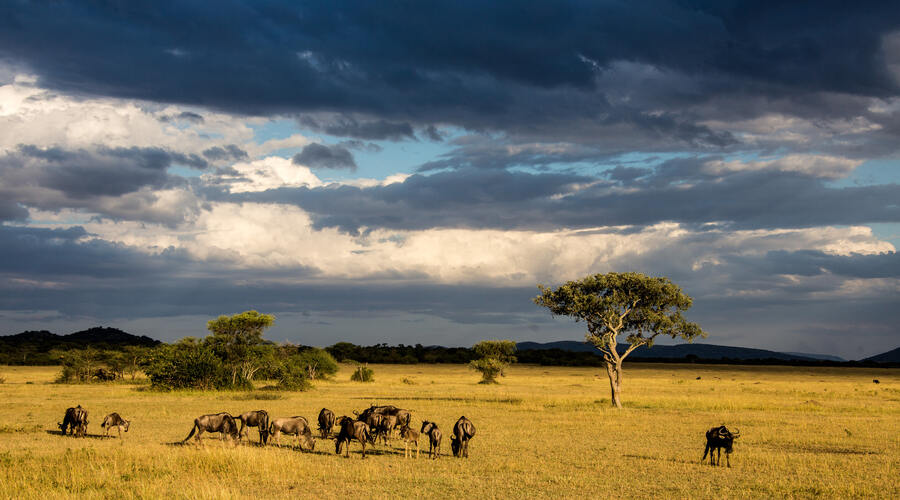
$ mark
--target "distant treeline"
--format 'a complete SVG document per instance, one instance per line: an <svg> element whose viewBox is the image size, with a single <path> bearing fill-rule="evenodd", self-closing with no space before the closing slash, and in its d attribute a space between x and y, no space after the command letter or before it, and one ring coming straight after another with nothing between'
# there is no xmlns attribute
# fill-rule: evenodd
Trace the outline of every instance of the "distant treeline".
<svg viewBox="0 0 900 500"><path fill-rule="evenodd" d="M154 347L162 343L145 336L135 336L114 328L97 327L67 335L57 335L47 331L29 331L14 335L0 337L0 365L61 365L60 353L90 348L98 351L113 352L123 352L132 347Z"/></svg>

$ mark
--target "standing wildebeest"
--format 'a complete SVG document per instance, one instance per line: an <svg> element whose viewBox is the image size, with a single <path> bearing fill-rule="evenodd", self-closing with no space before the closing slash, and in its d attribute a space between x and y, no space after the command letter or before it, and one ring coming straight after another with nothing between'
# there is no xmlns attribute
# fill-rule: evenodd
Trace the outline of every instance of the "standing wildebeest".
<svg viewBox="0 0 900 500"><path fill-rule="evenodd" d="M340 428L339 434L336 439L336 454L340 454L342 446L345 444L345 457L349 459L349 450L351 440L355 439L362 445L362 458L365 459L365 445L366 441L372 441L368 425L364 422L355 420L347 416L343 416L337 421Z"/></svg>
<svg viewBox="0 0 900 500"><path fill-rule="evenodd" d="M436 459L439 457L442 437L442 433L435 422L423 421L421 431L420 429L421 434L426 434L429 438L429 452L432 459Z"/></svg>
<svg viewBox="0 0 900 500"><path fill-rule="evenodd" d="M358 421L362 421L368 426L369 432L369 438L370 442L374 447L378 433L378 429L382 428L384 420L384 415L380 414L369 414L365 420L358 419Z"/></svg>
<svg viewBox="0 0 900 500"><path fill-rule="evenodd" d="M471 421L464 416L461 416L454 426L451 441L451 446L452 452L455 457L463 457L468 458L468 442L475 434L476 430Z"/></svg>
<svg viewBox="0 0 900 500"><path fill-rule="evenodd" d="M398 418L396 415L383 415L380 422L375 429L376 441L378 436L381 436L383 443L387 444L392 430L397 426Z"/></svg>
<svg viewBox="0 0 900 500"><path fill-rule="evenodd" d="M729 456L732 452L733 441L740 436L739 430L731 432L724 426L710 428L706 433L707 442L703 457L701 459L702 464L708 453L710 457L710 465L720 465L721 449L725 447L727 466L730 468Z"/></svg>
<svg viewBox="0 0 900 500"><path fill-rule="evenodd" d="M222 441L229 437L231 441L239 440L238 428L234 417L228 413L223 413L203 415L195 419L193 427L189 434L182 442L186 442L196 433L196 440L197 444L202 444L200 437L203 432L220 432Z"/></svg>
<svg viewBox="0 0 900 500"><path fill-rule="evenodd" d="M63 435L66 435L68 429L76 436L85 436L88 423L87 417L88 417L87 411L79 405L78 406L68 408L65 413L63 422L57 424L61 430Z"/></svg>
<svg viewBox="0 0 900 500"><path fill-rule="evenodd" d="M109 432L113 427L117 428L120 439L122 436L122 429L124 428L125 432L128 432L130 425L130 421L124 419L117 413L113 412L105 417L100 427L105 429L105 436L109 436Z"/></svg>
<svg viewBox="0 0 900 500"><path fill-rule="evenodd" d="M268 439L269 419L268 413L264 410L257 410L244 413L238 416L237 418L241 423L239 433L239 438L242 439L245 435L249 434L249 427L257 427L259 432L259 440L260 444L266 444Z"/></svg>
<svg viewBox="0 0 900 500"><path fill-rule="evenodd" d="M315 441L310 427L306 418L302 416L293 416L273 419L269 427L269 432L272 436L275 444L280 444L280 434L295 435L297 436L298 445L302 451L313 451L315 447Z"/></svg>
<svg viewBox="0 0 900 500"><path fill-rule="evenodd" d="M419 455L419 447L418 443L419 433L407 425L402 426L400 429L400 437L404 442L404 456L407 457L411 456L411 451L409 447L410 442L416 444L416 459Z"/></svg>
<svg viewBox="0 0 900 500"><path fill-rule="evenodd" d="M334 413L330 410L326 408L322 408L319 413L318 418L319 429L321 432L322 438L325 439L329 438L333 428L335 421L335 417Z"/></svg>
<svg viewBox="0 0 900 500"><path fill-rule="evenodd" d="M411 414L409 410L402 409L392 405L385 405L379 406L373 405L362 412L353 411L360 421L368 421L368 417L373 414L377 414L387 416L394 416L398 418L391 429L411 424Z"/></svg>

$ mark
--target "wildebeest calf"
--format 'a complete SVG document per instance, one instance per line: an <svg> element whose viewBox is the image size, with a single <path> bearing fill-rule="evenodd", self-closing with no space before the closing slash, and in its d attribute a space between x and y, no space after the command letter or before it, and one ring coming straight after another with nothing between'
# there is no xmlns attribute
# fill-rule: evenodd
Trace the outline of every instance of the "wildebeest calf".
<svg viewBox="0 0 900 500"><path fill-rule="evenodd" d="M345 453L345 457L349 459L349 449L351 440L355 439L362 445L362 458L365 458L365 443L372 440L368 425L364 422L355 420L346 416L342 416L338 421L340 430L336 440L336 454L340 454L342 446L346 444Z"/></svg>
<svg viewBox="0 0 900 500"><path fill-rule="evenodd" d="M269 417L268 413L264 410L257 410L244 413L238 416L237 418L241 423L239 433L240 440L249 433L249 427L258 427L259 439L260 444L266 444L268 439Z"/></svg>
<svg viewBox="0 0 900 500"><path fill-rule="evenodd" d="M68 430L71 430L76 437L80 436L83 437L85 436L88 423L88 412L79 405L78 406L68 408L65 413L63 422L57 424L61 430L63 435L66 435Z"/></svg>
<svg viewBox="0 0 900 500"><path fill-rule="evenodd" d="M322 408L318 416L318 425L323 439L329 438L335 422L335 414L330 410L326 408Z"/></svg>
<svg viewBox="0 0 900 500"><path fill-rule="evenodd" d="M124 419L117 413L113 412L106 416L100 427L105 429L105 436L109 436L109 432L113 427L117 428L120 439L122 436L122 429L124 428L125 432L128 432L130 425L130 421Z"/></svg>
<svg viewBox="0 0 900 500"><path fill-rule="evenodd" d="M396 426L399 418L395 415L383 415L380 423L375 427L376 441L378 436L382 437L382 442L386 444L388 443L391 432Z"/></svg>
<svg viewBox="0 0 900 500"><path fill-rule="evenodd" d="M454 457L463 457L468 458L468 442L475 434L476 430L471 421L464 416L461 416L454 426L453 433L451 439L451 447Z"/></svg>
<svg viewBox="0 0 900 500"><path fill-rule="evenodd" d="M416 446L416 459L419 455L419 447L418 443L419 433L405 424L400 430L400 437L404 442L404 457L411 457L410 443L414 443Z"/></svg>
<svg viewBox="0 0 900 500"><path fill-rule="evenodd" d="M297 436L298 445L302 451L312 451L315 447L315 441L310 427L306 418L301 416L292 416L294 417L277 418L272 420L269 429L271 435L275 444L279 444L281 434L293 435Z"/></svg>
<svg viewBox="0 0 900 500"><path fill-rule="evenodd" d="M420 433L429 436L429 453L432 459L436 459L439 457L442 438L442 433L435 422L424 421L423 422Z"/></svg>
<svg viewBox="0 0 900 500"><path fill-rule="evenodd" d="M702 464L708 453L710 457L710 465L720 465L721 449L724 448L726 453L726 464L730 469L730 464L729 455L732 453L733 441L739 437L741 433L736 429L733 433L724 426L710 428L706 433L706 437L707 441L704 453L701 459Z"/></svg>
<svg viewBox="0 0 900 500"><path fill-rule="evenodd" d="M229 439L233 441L239 440L238 428L234 417L228 413L223 413L203 415L195 419L193 427L189 434L182 442L187 442L196 432L196 444L202 444L200 437L203 432L220 432L222 441Z"/></svg>

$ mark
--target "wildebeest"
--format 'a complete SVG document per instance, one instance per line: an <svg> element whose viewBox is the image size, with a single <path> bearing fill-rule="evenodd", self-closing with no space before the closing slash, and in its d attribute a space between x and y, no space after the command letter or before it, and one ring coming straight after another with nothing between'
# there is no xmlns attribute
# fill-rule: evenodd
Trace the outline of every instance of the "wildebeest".
<svg viewBox="0 0 900 500"><path fill-rule="evenodd" d="M280 435L283 433L289 435L297 435L298 445L302 451L312 451L315 447L315 441L310 427L306 418L302 416L294 416L290 417L276 418L271 421L269 428L269 432L272 436L273 440L277 445L280 441Z"/></svg>
<svg viewBox="0 0 900 500"><path fill-rule="evenodd" d="M362 412L353 411L360 421L367 421L370 414L378 414L388 416L396 416L397 420L393 428L411 424L411 414L409 410L399 408L392 405L383 405L379 406L373 405Z"/></svg>
<svg viewBox="0 0 900 500"><path fill-rule="evenodd" d="M476 430L471 421L464 416L461 416L454 426L451 441L451 446L452 452L455 457L463 457L468 458L468 442L475 435Z"/></svg>
<svg viewBox="0 0 900 500"><path fill-rule="evenodd" d="M435 422L423 421L420 433L429 436L429 453L432 459L436 459L439 457L442 437L442 433Z"/></svg>
<svg viewBox="0 0 900 500"><path fill-rule="evenodd" d="M333 412L326 408L322 408L318 416L318 425L323 439L329 438L335 422L335 416Z"/></svg>
<svg viewBox="0 0 900 500"><path fill-rule="evenodd" d="M873 383L878 384L880 384L880 380L878 379L873 379Z"/></svg>
<svg viewBox="0 0 900 500"><path fill-rule="evenodd" d="M380 414L369 414L365 420L357 419L361 421L365 422L368 427L369 431L369 438L370 442L374 447L376 438L378 433L378 429L382 428L384 420L384 415Z"/></svg>
<svg viewBox="0 0 900 500"><path fill-rule="evenodd" d="M186 442L196 433L196 440L197 444L202 444L200 437L203 432L217 432L221 433L221 438L224 442L228 438L233 441L239 439L238 427L233 416L228 413L223 413L203 415L195 419L193 427L189 434L182 442Z"/></svg>
<svg viewBox="0 0 900 500"><path fill-rule="evenodd" d="M366 441L371 441L371 436L368 425L364 422L356 420L346 416L342 416L338 421L340 430L336 439L336 454L340 454L342 446L345 445L345 457L349 458L349 450L351 440L355 439L362 445L362 458L365 458L365 451Z"/></svg>
<svg viewBox="0 0 900 500"><path fill-rule="evenodd" d="M720 465L721 449L724 448L726 453L726 464L730 469L730 464L729 455L732 453L733 441L739 437L741 433L736 429L733 433L724 426L710 428L706 433L706 437L707 441L704 453L701 459L702 464L708 453L710 457L710 465Z"/></svg>
<svg viewBox="0 0 900 500"><path fill-rule="evenodd" d="M381 436L383 442L387 445L392 430L397 426L398 418L396 415L383 415L380 422L375 428L376 440L378 436Z"/></svg>
<svg viewBox="0 0 900 500"><path fill-rule="evenodd" d="M245 435L249 434L249 427L258 427L259 439L260 444L266 444L268 439L269 419L268 413L264 410L256 410L241 414L237 418L241 423L239 433L239 438L242 439Z"/></svg>
<svg viewBox="0 0 900 500"><path fill-rule="evenodd" d="M81 405L77 405L76 407L71 407L66 410L63 422L58 424L59 427L63 435L66 435L68 430L71 430L75 437L85 436L88 423L88 414L86 410L81 407Z"/></svg>
<svg viewBox="0 0 900 500"><path fill-rule="evenodd" d="M407 425L402 426L400 429L400 437L404 442L404 456L407 457L411 456L411 451L409 448L409 443L414 443L416 446L416 459L419 455L419 447L418 443L419 433Z"/></svg>
<svg viewBox="0 0 900 500"><path fill-rule="evenodd" d="M109 436L109 432L113 427L117 428L120 439L122 436L122 429L124 428L125 432L128 432L130 425L130 421L123 419L118 413L114 412L106 416L100 427L105 429L105 436Z"/></svg>

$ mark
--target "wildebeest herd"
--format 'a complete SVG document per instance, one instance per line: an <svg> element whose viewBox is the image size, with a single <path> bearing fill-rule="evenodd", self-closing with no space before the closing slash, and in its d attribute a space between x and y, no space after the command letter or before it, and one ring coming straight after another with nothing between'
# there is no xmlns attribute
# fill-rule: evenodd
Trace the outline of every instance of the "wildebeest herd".
<svg viewBox="0 0 900 500"><path fill-rule="evenodd" d="M366 445L375 446L379 437L386 445L396 430L404 445L404 457L412 457L411 444L416 446L416 459L419 454L419 435L428 438L430 459L439 458L442 434L436 423L423 420L420 432L411 428L412 416L411 411L391 405L373 405L362 411L354 411L355 418L347 416L336 417L333 411L323 407L318 416L318 429L322 439L332 438L334 426L338 425L338 431L335 435L335 453L339 455L343 448L345 457L349 457L350 442L355 440L360 444L362 457L366 458ZM257 427L260 445L279 444L281 435L296 436L297 444L301 451L314 451L315 439L308 420L302 416L271 418L266 410L254 410L236 416L226 412L203 415L195 419L188 435L180 443L186 443L193 437L197 444L201 444L202 433L219 433L223 441L239 442L249 435L249 427ZM463 415L455 424L450 446L455 457L468 458L468 442L475 434L475 425ZM88 423L86 410L79 405L67 409L63 421L58 425L65 436L69 430L76 437L85 437ZM107 437L111 428L117 428L120 436L123 428L127 433L131 422L124 419L117 413L110 413L103 422Z"/></svg>
<svg viewBox="0 0 900 500"><path fill-rule="evenodd" d="M355 419L348 416L336 417L333 411L323 407L318 416L318 429L322 439L330 439L336 424L339 430L335 436L335 454L340 455L343 448L345 457L349 457L350 442L355 440L360 444L362 458L366 458L366 443L374 447L379 437L386 445L396 429L404 445L404 457L412 457L410 445L416 445L416 459L419 454L419 437L426 439L429 446L429 458L439 458L443 435L436 422L423 420L419 432L410 427L412 416L410 411L392 405L372 406L360 412L354 411ZM200 436L204 433L220 433L223 441L239 442L249 435L249 427L257 427L260 445L268 445L270 440L277 445L282 434L297 437L297 445L301 451L314 451L315 439L308 421L304 416L283 417L271 419L266 410L254 410L234 416L227 412L203 415L195 419L189 435L180 443L185 443L194 436L197 445L201 444ZM724 426L716 426L706 432L706 444L701 463L709 456L711 466L721 465L721 450L725 449L726 463L729 468L734 440L741 436L739 430L730 431ZM454 425L451 437L451 450L454 457L468 458L468 443L476 434L475 426L467 417L461 416ZM70 433L77 437L86 435L88 420L87 410L79 406L67 408L62 423L58 423L63 435ZM128 433L130 421L124 419L117 413L113 412L106 416L102 424L107 436L112 427L117 428L121 439L122 428Z"/></svg>

